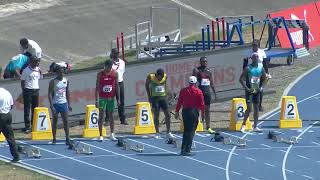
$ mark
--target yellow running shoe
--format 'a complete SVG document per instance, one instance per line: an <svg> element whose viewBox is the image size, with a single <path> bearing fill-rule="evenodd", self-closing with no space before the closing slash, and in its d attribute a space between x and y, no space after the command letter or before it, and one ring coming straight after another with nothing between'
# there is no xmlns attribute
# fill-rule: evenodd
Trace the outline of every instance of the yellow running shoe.
<svg viewBox="0 0 320 180"><path fill-rule="evenodd" d="M216 132L210 128L207 129L207 130L210 134L214 134Z"/></svg>

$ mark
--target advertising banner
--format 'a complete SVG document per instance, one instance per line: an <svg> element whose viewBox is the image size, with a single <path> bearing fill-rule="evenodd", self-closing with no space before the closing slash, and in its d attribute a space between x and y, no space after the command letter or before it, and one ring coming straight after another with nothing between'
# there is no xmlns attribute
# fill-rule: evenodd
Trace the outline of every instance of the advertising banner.
<svg viewBox="0 0 320 180"><path fill-rule="evenodd" d="M282 16L286 19L299 20L305 20L309 27L309 33L308 31L309 39L309 46L311 47L315 47L320 45L320 31L319 26L320 18L316 4L316 3L313 2L308 4L295 7L275 12L270 13L271 18L272 17L277 17ZM289 30L295 47L299 48L303 46L303 33L301 28L293 28ZM284 29L279 29L278 33L278 37L282 48L291 48L290 44L289 39ZM317 4L319 4L320 5L318 1Z"/></svg>

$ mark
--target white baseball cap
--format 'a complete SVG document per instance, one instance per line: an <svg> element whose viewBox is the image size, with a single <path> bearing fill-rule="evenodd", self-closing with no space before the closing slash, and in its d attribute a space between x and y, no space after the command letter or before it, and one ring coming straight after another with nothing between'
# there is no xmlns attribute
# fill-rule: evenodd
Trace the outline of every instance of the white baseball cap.
<svg viewBox="0 0 320 180"><path fill-rule="evenodd" d="M197 84L197 78L194 76L190 76L189 79L189 83L195 84L196 82Z"/></svg>

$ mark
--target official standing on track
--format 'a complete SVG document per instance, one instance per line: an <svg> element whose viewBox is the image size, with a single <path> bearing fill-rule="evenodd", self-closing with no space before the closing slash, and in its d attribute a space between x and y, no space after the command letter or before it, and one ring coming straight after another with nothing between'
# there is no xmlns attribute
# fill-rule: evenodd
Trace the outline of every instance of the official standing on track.
<svg viewBox="0 0 320 180"><path fill-rule="evenodd" d="M189 86L185 88L184 88L180 91L178 101L176 106L176 110L175 117L177 120L179 117L179 113L181 106L183 107L182 111L182 115L184 128L182 144L181 149L181 155L185 156L189 156L193 154L191 154L191 149L192 143L196 128L198 124L199 118L199 110L201 110L201 117L203 120L204 116L204 99L202 91L200 89L196 87L197 79L195 76L191 76L190 78L189 76Z"/></svg>
<svg viewBox="0 0 320 180"><path fill-rule="evenodd" d="M18 162L20 159L18 152L17 147L15 140L13 131L11 126L12 120L12 116L10 112L10 111L13 107L13 99L11 94L6 89L2 88L0 88L0 133L2 132L3 134L6 138L7 142L8 142L11 154L13 157L12 162Z"/></svg>
<svg viewBox="0 0 320 180"><path fill-rule="evenodd" d="M21 86L23 94L24 108L24 119L25 125L24 132L26 133L30 133L32 125L33 119L34 108L38 107L39 103L39 88L40 90L39 84L39 80L42 79L42 75L41 70L38 66L39 66L40 59L36 58L37 57L33 57L30 59L30 63L28 67L23 70L21 77ZM31 107L31 125L30 122L30 105Z"/></svg>
<svg viewBox="0 0 320 180"><path fill-rule="evenodd" d="M207 65L207 58L204 56L200 58L200 66L194 69L193 72L193 76L195 76L197 77L198 85L199 88L202 92L204 96L205 108L205 119L206 129L210 134L214 133L210 126L210 107L212 98L210 90L211 89L214 95L215 100L217 98L213 82L212 74L208 68Z"/></svg>
<svg viewBox="0 0 320 180"><path fill-rule="evenodd" d="M124 125L128 125L127 120L126 122L125 112L124 105L125 107L124 100L125 102L124 87L124 81L125 65L125 61L119 58L119 52L117 48L114 48L111 50L110 57L113 63L112 68L113 69L117 72L118 76L119 92L119 100L120 104L118 106L118 113L120 121L120 123ZM106 115L106 121L108 121L108 115Z"/></svg>
<svg viewBox="0 0 320 180"><path fill-rule="evenodd" d="M173 139L174 137L170 131L170 123L171 118L170 113L168 107L167 97L168 93L167 80L167 76L164 72L162 68L158 69L156 73L152 73L148 75L145 83L146 93L147 91L149 101L152 105L152 109L154 116L154 121L156 132L157 133L156 138L160 138L159 131L159 119L160 109L162 109L164 113L165 117L165 121L167 132L167 138L169 139Z"/></svg>
<svg viewBox="0 0 320 180"><path fill-rule="evenodd" d="M49 102L53 117L52 128L53 139L52 143L56 145L56 131L57 127L58 115L60 113L62 118L66 139L66 145L70 145L69 131L68 118L68 112L73 110L71 109L70 102L69 83L68 79L64 76L64 67L60 67L59 65L55 67L54 71L57 75L56 77L49 82L48 95Z"/></svg>
<svg viewBox="0 0 320 180"><path fill-rule="evenodd" d="M253 131L258 132L262 131L257 127L259 114L259 104L261 92L263 91L265 85L266 79L266 74L264 69L262 65L258 63L258 59L259 57L258 53L253 53L251 57L252 61L252 63L245 68L239 79L239 81L244 88L245 90L245 94L246 102L248 106L247 110L246 110L242 126L240 130L240 131L244 133L245 131L246 126L246 122L250 114L251 110L252 109L251 104L253 104L254 116L254 120Z"/></svg>

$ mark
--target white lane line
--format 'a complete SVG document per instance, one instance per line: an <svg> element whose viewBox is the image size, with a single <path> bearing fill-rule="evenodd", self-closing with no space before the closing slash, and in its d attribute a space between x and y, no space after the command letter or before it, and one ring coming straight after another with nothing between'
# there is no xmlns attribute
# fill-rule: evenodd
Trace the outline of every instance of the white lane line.
<svg viewBox="0 0 320 180"><path fill-rule="evenodd" d="M302 176L309 179L315 179L313 177L306 175L300 175Z"/></svg>
<svg viewBox="0 0 320 180"><path fill-rule="evenodd" d="M230 171L233 173L241 176L242 175L244 174L234 171Z"/></svg>
<svg viewBox="0 0 320 180"><path fill-rule="evenodd" d="M300 155L295 155L301 158L309 160L310 158Z"/></svg>
<svg viewBox="0 0 320 180"><path fill-rule="evenodd" d="M234 146L230 152L227 160L226 166L225 170L226 168L226 179L229 180L230 180L229 174L229 170L231 158L234 153L234 152L237 147L238 146ZM243 135L241 139L243 139L249 134L244 134L246 135ZM259 125L263 123L263 122L263 121L258 124Z"/></svg>
<svg viewBox="0 0 320 180"><path fill-rule="evenodd" d="M204 146L205 146L215 149L228 153L229 153L229 151L224 149L218 148L214 146L209 145L201 142L197 141L194 140L195 143L200 144ZM181 140L182 137L178 135L175 135L175 136L180 138ZM239 155L237 154L235 153L235 155Z"/></svg>
<svg viewBox="0 0 320 180"><path fill-rule="evenodd" d="M256 180L261 180L253 177L249 177L249 179Z"/></svg>
<svg viewBox="0 0 320 180"><path fill-rule="evenodd" d="M312 141L312 143L316 145L320 145L319 143Z"/></svg>
<svg viewBox="0 0 320 180"><path fill-rule="evenodd" d="M83 142L82 143L95 148L103 151L112 153L125 158L139 162L156 168L172 173L178 175L182 176L186 178L197 180L199 179L180 173L166 168L144 161L125 155L112 151L102 148L101 147L90 144Z"/></svg>
<svg viewBox="0 0 320 180"><path fill-rule="evenodd" d="M65 176L58 173L47 170L30 164L22 162L18 163L13 163L13 165L21 167L29 170L41 174L51 177L61 180L76 180L70 177ZM0 160L1 160L5 162L10 162L10 158L0 155Z"/></svg>
<svg viewBox="0 0 320 180"><path fill-rule="evenodd" d="M198 163L204 164L209 166L214 167L221 170L225 170L225 168L212 164L196 159L191 157L185 156L183 156L184 158L189 159L193 161L200 162ZM146 143L131 139L129 140L131 141L145 145L153 148L157 149L173 154L178 154L176 153L162 148Z"/></svg>
<svg viewBox="0 0 320 180"><path fill-rule="evenodd" d="M290 173L296 173L294 171L287 169L284 170Z"/></svg>
<svg viewBox="0 0 320 180"><path fill-rule="evenodd" d="M301 75L291 83L290 83L284 91L282 96L287 96L287 95L294 85L296 84L303 78L312 72L316 69L320 67L320 64L311 69L307 71ZM279 107L281 107L281 101L279 101Z"/></svg>
<svg viewBox="0 0 320 180"><path fill-rule="evenodd" d="M126 175L109 169L98 166L93 164L87 163L87 162L76 159L62 154L54 152L55 151L48 150L44 148L42 148L38 146L33 145L33 147L35 147L39 149L50 153L53 154L75 161L89 166L99 169L115 174L129 179L138 180L138 179ZM17 141L23 144L25 144L25 143L21 141Z"/></svg>
<svg viewBox="0 0 320 180"><path fill-rule="evenodd" d="M203 137L207 137L207 136L197 133L195 133L196 136Z"/></svg>
<svg viewBox="0 0 320 180"><path fill-rule="evenodd" d="M256 162L256 159L249 157L246 156L245 158L252 161Z"/></svg>
<svg viewBox="0 0 320 180"><path fill-rule="evenodd" d="M219 152L221 150L215 150L212 149L208 150L197 150L193 151L192 149L192 152Z"/></svg>
<svg viewBox="0 0 320 180"><path fill-rule="evenodd" d="M266 148L268 147L262 148L264 147L256 148L251 148L241 149L237 149L237 151L243 151L258 150L268 150L281 149L285 149L289 148L284 146L281 146L277 147L272 147ZM320 148L320 146L316 145L318 146L313 145L315 146L294 146L293 149L304 148ZM283 151L279 150L282 152L287 152L283 150L281 150Z"/></svg>
<svg viewBox="0 0 320 180"><path fill-rule="evenodd" d="M189 10L194 12L210 20L212 20L215 18L211 16L204 12L200 10L198 10L189 5L186 4L178 0L170 0L173 2L187 9L189 9Z"/></svg>
<svg viewBox="0 0 320 180"><path fill-rule="evenodd" d="M286 151L284 150L280 150L281 152L286 153Z"/></svg>
<svg viewBox="0 0 320 180"><path fill-rule="evenodd" d="M286 169L286 161L290 151L293 146L294 145L290 145L287 150L284 157L282 165L282 169L283 179L286 180L287 180L285 169ZM313 128L311 127L320 121L317 121L315 122L309 126L302 132L296 137L299 138L306 132L311 128Z"/></svg>
<svg viewBox="0 0 320 180"><path fill-rule="evenodd" d="M261 145L268 148L269 148L273 147L265 144L264 144L259 144Z"/></svg>
<svg viewBox="0 0 320 180"><path fill-rule="evenodd" d="M70 157L79 159L84 158L89 158L106 157L114 157L119 155L114 154L110 154L108 155L94 155L78 156L68 156ZM24 162L31 161L38 161L49 160L53 160L66 159L68 158L62 157L57 157L53 158L48 158L32 159L26 159L20 160ZM124 155L128 156L145 155L153 155L166 154L163 152L157 152L153 153L143 153L135 154L137 153L125 154L121 154Z"/></svg>
<svg viewBox="0 0 320 180"><path fill-rule="evenodd" d="M275 165L267 163L263 163L266 165L271 167L275 167Z"/></svg>

